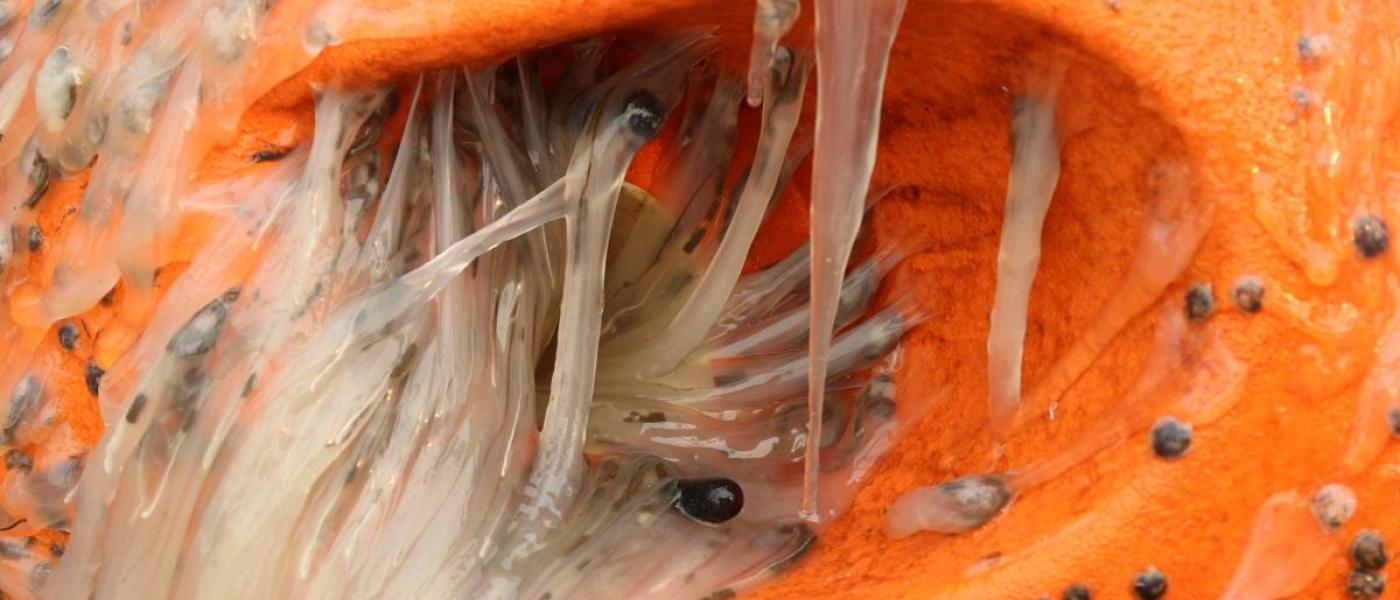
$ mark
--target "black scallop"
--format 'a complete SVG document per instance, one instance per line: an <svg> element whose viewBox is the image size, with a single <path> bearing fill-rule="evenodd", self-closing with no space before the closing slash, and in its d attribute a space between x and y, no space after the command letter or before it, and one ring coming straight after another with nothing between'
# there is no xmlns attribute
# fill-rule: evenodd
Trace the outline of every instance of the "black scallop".
<svg viewBox="0 0 1400 600"><path fill-rule="evenodd" d="M1155 600L1165 595L1168 587L1167 579L1162 572L1154 567L1149 567L1134 577L1132 588L1135 595L1143 600Z"/></svg>
<svg viewBox="0 0 1400 600"><path fill-rule="evenodd" d="M59 327L57 334L61 347L66 350L72 350L75 348L79 334L77 327L73 323L69 322Z"/></svg>
<svg viewBox="0 0 1400 600"><path fill-rule="evenodd" d="M638 91L628 97L622 110L622 115L629 129L641 138L649 140L655 137L659 132L664 120L665 109L661 102L655 95L645 91Z"/></svg>
<svg viewBox="0 0 1400 600"><path fill-rule="evenodd" d="M743 493L738 483L729 478L704 478L683 480L678 483L680 495L675 505L681 513L697 521L708 523L723 523L737 516L743 507Z"/></svg>
<svg viewBox="0 0 1400 600"><path fill-rule="evenodd" d="M1189 450L1192 442L1192 431L1191 426L1170 417L1163 417L1153 427L1151 433L1151 442L1154 453L1160 458L1171 460L1179 458Z"/></svg>
<svg viewBox="0 0 1400 600"><path fill-rule="evenodd" d="M1384 592L1386 577L1382 574L1363 571L1354 571L1349 574L1347 582L1347 593L1351 598L1364 599L1370 599L1379 598Z"/></svg>
<svg viewBox="0 0 1400 600"><path fill-rule="evenodd" d="M1092 597L1090 589L1085 585L1081 584L1073 584L1065 589L1061 596L1061 600L1091 600Z"/></svg>
<svg viewBox="0 0 1400 600"><path fill-rule="evenodd" d="M102 367L93 362L88 362L85 368L84 377L86 386L88 390L93 396L97 396L99 392L100 383L105 371Z"/></svg>
<svg viewBox="0 0 1400 600"><path fill-rule="evenodd" d="M1185 309L1187 317L1192 321L1201 321L1210 316L1214 310L1215 302L1213 295L1212 287L1208 282L1191 286L1188 290L1185 297Z"/></svg>
<svg viewBox="0 0 1400 600"><path fill-rule="evenodd" d="M1375 531L1362 531L1354 538L1350 548L1350 553L1353 564L1357 570L1372 572L1379 571L1388 563L1388 553L1382 537Z"/></svg>
<svg viewBox="0 0 1400 600"><path fill-rule="evenodd" d="M1387 250L1389 242L1389 236L1388 227L1385 221L1374 215L1362 215L1354 220L1352 224L1353 236L1353 242L1358 251L1364 258L1369 259L1375 258Z"/></svg>

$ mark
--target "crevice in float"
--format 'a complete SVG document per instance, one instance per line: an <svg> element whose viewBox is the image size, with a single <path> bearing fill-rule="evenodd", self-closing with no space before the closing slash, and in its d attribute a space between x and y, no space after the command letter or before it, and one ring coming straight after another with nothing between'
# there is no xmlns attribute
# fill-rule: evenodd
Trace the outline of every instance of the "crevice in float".
<svg viewBox="0 0 1400 600"><path fill-rule="evenodd" d="M916 488L901 495L886 514L886 533L900 539L921 530L955 534L975 529L1003 512L1020 492L1047 482L1148 425L1168 408L1167 397L1177 398L1170 406L1188 421L1203 425L1214 422L1234 405L1246 367L1230 353L1218 331L1189 328L1186 309L1175 302L1165 302L1157 319L1153 350L1130 389L1091 430L1068 447L1034 463L1005 472L968 475L938 485ZM1040 229L1059 175L1053 103L1017 104L1012 123L1012 170L998 263L998 279L988 343L991 418L995 434L1001 438L1016 418L1021 352L1024 341L1026 304L1038 261ZM1101 351L1128 321L1157 301L1165 289L1185 269L1208 229L1213 211L1195 206L1190 195L1189 171L1183 164L1157 164L1149 183L1148 216L1129 272L1093 323L1055 363L1033 390L1037 408L1047 403L1052 415L1056 401L1096 360ZM1171 375L1191 372L1195 376L1176 382Z"/></svg>
<svg viewBox="0 0 1400 600"><path fill-rule="evenodd" d="M781 48L753 163L734 165L732 133L740 99L738 79L691 67L713 47L709 34L689 34L647 48L629 63L626 49L592 41L479 70L433 73L392 90L319 90L312 140L195 189L168 188L172 214L211 220L210 234L133 327L141 338L103 377L100 400L110 424L76 492L76 514L29 521L73 530L68 554L43 591L64 596L470 596L635 594L692 597L750 588L788 569L813 546L817 531L792 519L806 492L820 497L824 518L838 513L897 432L894 376L899 339L927 316L904 298L877 305L879 285L905 253L882 250L839 282L819 433L807 429L806 246L764 271L739 274L760 221L809 149L798 124L806 60ZM681 203L622 182L633 153L660 131L671 106L709 92L718 117L694 121L689 150L672 148L670 174L691 177L678 188L715 190ZM613 319L624 285L606 275L624 261L640 281L682 271L704 276L639 306L638 320ZM57 464L35 460L34 473L77 475L76 443L55 432ZM620 339L659 343L657 367L608 370L638 352ZM821 455L819 488L804 491L803 458ZM616 202L638 205L638 217L624 233ZM717 504L706 490L743 490L738 504ZM197 145L153 134L145 144L171 142L185 154ZM542 78L537 64L562 65L563 79ZM691 255L683 247L699 227L709 228ZM155 105L155 123L171 117L169 100ZM5 193L32 194L37 183L26 181ZM125 164L134 167L156 155L145 149ZM124 289L140 268L116 273ZM636 256L606 251L613 247L647 249ZM19 411L22 434L36 415ZM723 173L742 174L726 191ZM657 239L680 254L656 253Z"/></svg>

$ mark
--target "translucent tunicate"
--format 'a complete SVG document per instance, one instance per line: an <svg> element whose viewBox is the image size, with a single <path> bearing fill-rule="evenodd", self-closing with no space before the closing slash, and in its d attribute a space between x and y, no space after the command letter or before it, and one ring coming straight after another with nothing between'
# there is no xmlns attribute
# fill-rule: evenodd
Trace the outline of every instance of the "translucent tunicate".
<svg viewBox="0 0 1400 600"><path fill-rule="evenodd" d="M903 494L891 505L886 514L886 530L892 537L902 538L923 530L941 533L960 533L979 527L1001 512L1010 501L1012 492L1003 478L996 475L974 475L960 478L935 486L917 488Z"/></svg>
<svg viewBox="0 0 1400 600"><path fill-rule="evenodd" d="M1030 295L1039 263L1041 231L1059 176L1060 160L1054 113L1054 98L1039 99L1026 97L1018 100L1014 105L1011 128L1012 160L996 271L997 283L988 338L989 412L993 429L1003 436L1019 408L1021 391L1021 368Z"/></svg>
<svg viewBox="0 0 1400 600"><path fill-rule="evenodd" d="M827 358L845 268L863 212L863 202L874 168L880 109L889 54L904 11L905 0L874 0L853 3L842 0L818 0L816 11L816 58L818 73L818 97L811 197L811 337L809 347L809 435L819 439ZM816 493L820 454L810 445L806 460L802 517L809 520L817 519Z"/></svg>

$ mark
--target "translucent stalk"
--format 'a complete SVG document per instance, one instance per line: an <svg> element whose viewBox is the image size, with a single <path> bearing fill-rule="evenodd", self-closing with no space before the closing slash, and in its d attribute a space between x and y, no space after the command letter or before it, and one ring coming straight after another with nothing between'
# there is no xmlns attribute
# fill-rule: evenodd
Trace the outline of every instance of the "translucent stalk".
<svg viewBox="0 0 1400 600"><path fill-rule="evenodd" d="M999 437L1004 435L1020 405L1022 360L1030 295L1040 260L1041 231L1059 176L1060 168L1059 151L1055 128L1054 99L1020 98L1014 107L1011 126L1012 160L997 266L997 282L987 343L989 386L989 412L993 429Z"/></svg>
<svg viewBox="0 0 1400 600"><path fill-rule="evenodd" d="M873 172L879 126L880 105L890 50L904 11L905 0L870 0L858 3L845 0L818 0L816 12L816 48L818 76L816 138L813 162L811 237L812 241L811 328L809 364L809 436L819 440L827 357L845 268L859 226L865 194ZM820 521L816 495L820 456L815 446L809 446L805 461L803 501L799 516L810 521Z"/></svg>

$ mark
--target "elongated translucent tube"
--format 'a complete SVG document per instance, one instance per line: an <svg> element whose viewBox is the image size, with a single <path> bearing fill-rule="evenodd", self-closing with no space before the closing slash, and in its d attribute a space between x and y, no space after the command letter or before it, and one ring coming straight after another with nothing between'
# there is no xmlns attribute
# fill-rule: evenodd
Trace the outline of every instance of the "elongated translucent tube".
<svg viewBox="0 0 1400 600"><path fill-rule="evenodd" d="M1054 117L1054 98L1039 99L1026 97L1018 100L1013 111L1011 128L1012 146L1012 166L1006 199L997 269L997 284L987 342L989 387L989 411L992 427L998 436L1004 435L1020 405L1021 387L1021 370L1030 295L1040 260L1042 227L1059 178L1060 164Z"/></svg>
<svg viewBox="0 0 1400 600"><path fill-rule="evenodd" d="M826 362L845 269L863 211L863 202L874 168L882 96L890 49L902 18L905 0L818 0L816 11L816 37L818 80L816 139L813 157L811 240L812 244L811 313L808 380L809 406L808 434L810 439L820 439ZM811 444L805 457L804 494L799 516L810 521L820 521L816 500L820 455L818 445Z"/></svg>

